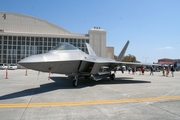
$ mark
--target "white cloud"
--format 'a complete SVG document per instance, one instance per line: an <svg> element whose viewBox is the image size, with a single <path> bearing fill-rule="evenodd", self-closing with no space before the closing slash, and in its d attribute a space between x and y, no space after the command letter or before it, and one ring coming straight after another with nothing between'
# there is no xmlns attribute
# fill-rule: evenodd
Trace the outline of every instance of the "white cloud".
<svg viewBox="0 0 180 120"><path fill-rule="evenodd" d="M169 50L174 48L172 47L169 46L165 47L157 48L160 50Z"/></svg>

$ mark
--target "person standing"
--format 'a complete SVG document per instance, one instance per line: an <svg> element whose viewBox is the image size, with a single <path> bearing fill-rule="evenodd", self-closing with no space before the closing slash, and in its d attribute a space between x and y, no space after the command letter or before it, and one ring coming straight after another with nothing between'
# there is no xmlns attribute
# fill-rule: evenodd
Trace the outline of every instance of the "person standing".
<svg viewBox="0 0 180 120"><path fill-rule="evenodd" d="M139 74L140 76L141 74L141 68L138 68Z"/></svg>
<svg viewBox="0 0 180 120"><path fill-rule="evenodd" d="M135 70L133 65L132 70L132 74L134 75L135 74Z"/></svg>
<svg viewBox="0 0 180 120"><path fill-rule="evenodd" d="M142 75L144 75L145 68L142 66L141 71L142 71Z"/></svg>
<svg viewBox="0 0 180 120"><path fill-rule="evenodd" d="M174 66L171 66L171 72L173 78L174 76Z"/></svg>
<svg viewBox="0 0 180 120"><path fill-rule="evenodd" d="M154 75L154 72L153 74L154 70L154 68L155 67L151 66L150 71L150 75Z"/></svg>
<svg viewBox="0 0 180 120"><path fill-rule="evenodd" d="M163 71L162 72L164 77L165 75L165 67L163 67Z"/></svg>
<svg viewBox="0 0 180 120"><path fill-rule="evenodd" d="M131 69L131 68L132 67L128 66L128 71L130 75Z"/></svg>
<svg viewBox="0 0 180 120"><path fill-rule="evenodd" d="M170 68L169 69L169 65L166 69L166 77L168 77Z"/></svg>

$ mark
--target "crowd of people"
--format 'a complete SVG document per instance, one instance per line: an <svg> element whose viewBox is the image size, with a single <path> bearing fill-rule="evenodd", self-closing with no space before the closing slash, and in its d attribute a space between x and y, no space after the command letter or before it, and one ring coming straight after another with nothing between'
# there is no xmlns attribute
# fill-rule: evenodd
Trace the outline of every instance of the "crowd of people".
<svg viewBox="0 0 180 120"><path fill-rule="evenodd" d="M163 67L163 76L164 76L168 77L170 70L173 78L174 76L174 71L175 71L173 66L166 66L168 67Z"/></svg>
<svg viewBox="0 0 180 120"><path fill-rule="evenodd" d="M145 69L145 67L144 66L136 68L135 66L130 67L129 65L127 68L129 74L131 74L132 71L133 76L135 73L136 75L138 71L139 73L139 75L144 75ZM166 66L162 67L162 72L163 76L164 76L168 77L170 72L171 72L172 77L174 77L174 70L175 72L174 66L170 65L168 66ZM153 66L152 65L149 69L150 71L150 75L152 75L153 76L155 71L158 69L159 68L157 68Z"/></svg>
<svg viewBox="0 0 180 120"><path fill-rule="evenodd" d="M140 74L144 75L145 69L144 67L140 67L136 68L135 66L132 67L128 66L127 69L129 73L130 74L132 70L132 74L137 74L137 71L139 71L139 75L142 75Z"/></svg>

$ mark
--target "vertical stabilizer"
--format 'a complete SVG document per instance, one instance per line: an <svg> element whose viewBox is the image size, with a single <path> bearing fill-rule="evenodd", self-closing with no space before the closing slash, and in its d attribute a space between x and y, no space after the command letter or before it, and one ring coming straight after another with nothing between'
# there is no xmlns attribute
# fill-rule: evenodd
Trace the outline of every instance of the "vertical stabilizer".
<svg viewBox="0 0 180 120"><path fill-rule="evenodd" d="M129 44L129 39L120 53L117 59L117 61L122 61L123 58L127 48Z"/></svg>
<svg viewBox="0 0 180 120"><path fill-rule="evenodd" d="M84 43L86 44L89 55L96 56L97 56L91 47L88 43Z"/></svg>

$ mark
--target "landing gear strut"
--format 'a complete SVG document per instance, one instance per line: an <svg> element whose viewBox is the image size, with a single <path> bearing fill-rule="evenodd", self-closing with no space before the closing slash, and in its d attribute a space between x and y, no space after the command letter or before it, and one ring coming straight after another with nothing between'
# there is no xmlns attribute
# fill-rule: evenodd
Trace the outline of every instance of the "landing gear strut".
<svg viewBox="0 0 180 120"><path fill-rule="evenodd" d="M115 80L115 74L114 73L110 75L111 80Z"/></svg>
<svg viewBox="0 0 180 120"><path fill-rule="evenodd" d="M73 87L77 87L78 83L78 80L76 76L73 80Z"/></svg>

